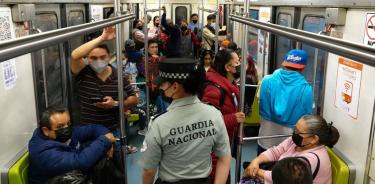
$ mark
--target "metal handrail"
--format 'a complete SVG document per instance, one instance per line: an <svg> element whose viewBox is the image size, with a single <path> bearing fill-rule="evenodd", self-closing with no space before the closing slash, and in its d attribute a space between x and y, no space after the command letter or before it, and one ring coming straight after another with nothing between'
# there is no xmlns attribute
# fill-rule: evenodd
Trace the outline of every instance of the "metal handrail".
<svg viewBox="0 0 375 184"><path fill-rule="evenodd" d="M371 66L375 66L375 48L356 43L343 40L323 35L321 35L291 28L269 23L261 22L253 19L240 17L232 14L230 17L231 20L242 23L247 25L252 26L258 29L264 30L277 35L286 37L293 40L302 42L313 46L317 48L323 49L328 51L357 61Z"/></svg>
<svg viewBox="0 0 375 184"><path fill-rule="evenodd" d="M264 136L250 137L245 137L241 140L246 141L258 140L265 139L280 138L285 137L289 137L293 135L291 134L279 134L277 135Z"/></svg>
<svg viewBox="0 0 375 184"><path fill-rule="evenodd" d="M214 13L215 14L219 12L216 10L208 9L202 8L198 8L198 10L200 10L210 13Z"/></svg>
<svg viewBox="0 0 375 184"><path fill-rule="evenodd" d="M146 9L146 12L154 12L161 11L164 9L162 8L158 8L156 9Z"/></svg>
<svg viewBox="0 0 375 184"><path fill-rule="evenodd" d="M115 17L100 21L96 22L83 24L42 33L19 38L7 41L0 43L0 62L28 53L62 42L72 38L83 34L87 34L98 30L102 28L114 25L125 21L130 20L135 18L135 14L131 14L125 15L119 17Z"/></svg>

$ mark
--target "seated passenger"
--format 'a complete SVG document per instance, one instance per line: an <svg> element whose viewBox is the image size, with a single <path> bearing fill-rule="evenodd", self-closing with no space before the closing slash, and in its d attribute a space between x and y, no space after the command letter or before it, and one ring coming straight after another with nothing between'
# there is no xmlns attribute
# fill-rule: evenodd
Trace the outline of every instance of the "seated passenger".
<svg viewBox="0 0 375 184"><path fill-rule="evenodd" d="M324 118L316 115L305 115L297 123L292 136L281 143L277 146L275 146L267 150L251 161L251 164L246 168L245 173L246 177L258 178L265 181L265 184L272 183L272 171L267 171L259 168L260 164L279 160L286 157L304 157L309 161L313 175L313 180L314 184L324 184L331 183L332 179L331 166L329 156L324 146L332 147L336 144L339 138L338 130L330 124L328 124Z"/></svg>
<svg viewBox="0 0 375 184"><path fill-rule="evenodd" d="M93 167L95 163L107 153L110 158L113 153L112 143L116 141L112 133L109 133L108 129L100 125L76 126L71 126L69 113L65 108L53 107L47 110L43 113L37 129L34 132L28 147L30 155L29 182L31 184L37 184L44 183L48 180L54 177L74 170L85 171ZM83 149L82 145L88 142L92 142Z"/></svg>
<svg viewBox="0 0 375 184"><path fill-rule="evenodd" d="M313 182L313 178L310 166L308 160L305 160L301 158L295 157L289 157L282 159L275 164L272 170L272 176L273 184L312 184Z"/></svg>

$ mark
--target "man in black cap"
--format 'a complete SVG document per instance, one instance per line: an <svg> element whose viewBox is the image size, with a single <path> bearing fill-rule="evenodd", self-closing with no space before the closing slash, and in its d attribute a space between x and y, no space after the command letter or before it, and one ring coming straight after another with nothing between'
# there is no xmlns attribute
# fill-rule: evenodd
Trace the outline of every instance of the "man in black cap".
<svg viewBox="0 0 375 184"><path fill-rule="evenodd" d="M169 183L200 184L207 184L212 183L209 178L211 171L211 153L214 152L219 158L216 171L215 184L226 183L229 172L231 157L229 141L224 122L221 113L214 107L201 102L196 95L199 90L204 78L204 71L198 69L192 59L171 58L159 63L159 73L158 82L165 98L173 100L166 112L152 119L145 140L141 149L142 154L140 162L143 172L143 184L152 184L158 168L158 179L156 183L161 184Z"/></svg>

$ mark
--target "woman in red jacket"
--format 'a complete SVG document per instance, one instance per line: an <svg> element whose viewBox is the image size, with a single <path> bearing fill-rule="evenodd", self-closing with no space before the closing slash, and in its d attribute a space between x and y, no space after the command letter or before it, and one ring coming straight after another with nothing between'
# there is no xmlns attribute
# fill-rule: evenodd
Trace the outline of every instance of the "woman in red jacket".
<svg viewBox="0 0 375 184"><path fill-rule="evenodd" d="M237 53L231 50L227 50L223 49L225 50L221 50L216 54L213 66L207 71L206 76L206 80L208 81L203 90L202 97L202 101L209 103L219 108L223 116L226 127L231 145L233 147L233 142L237 135L237 128L239 124L245 122L245 115L243 112L239 112L239 89L234 79L238 79L240 76L240 62ZM217 158L215 155L212 155L212 170L211 177L214 178L215 172L214 174ZM229 180L226 182L229 183Z"/></svg>

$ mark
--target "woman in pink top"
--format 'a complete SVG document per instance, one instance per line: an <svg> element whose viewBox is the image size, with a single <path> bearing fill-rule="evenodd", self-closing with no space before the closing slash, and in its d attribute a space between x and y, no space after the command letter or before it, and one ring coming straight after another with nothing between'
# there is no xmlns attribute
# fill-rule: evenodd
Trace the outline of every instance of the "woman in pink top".
<svg viewBox="0 0 375 184"><path fill-rule="evenodd" d="M317 171L313 181L314 184L331 184L331 163L327 152L324 146L332 147L336 144L339 138L338 130L330 124L328 124L324 118L316 115L304 115L297 123L292 137L287 139L278 145L271 148L264 152L253 160L249 166L245 169L245 177L257 178L264 181L265 184L273 183L271 174L273 173L259 168L260 164L272 161L276 161L288 157L303 157L307 158L311 166L311 172ZM317 168L318 164L320 168Z"/></svg>

